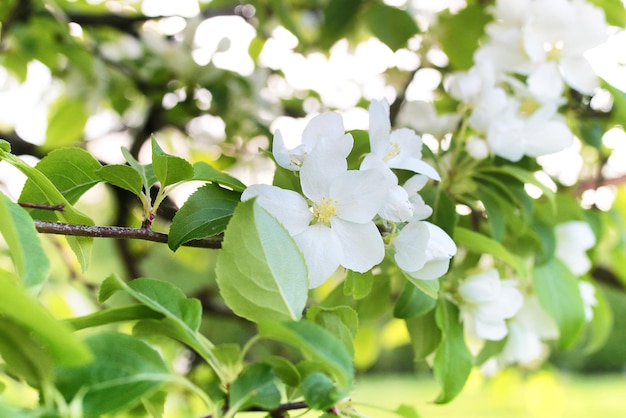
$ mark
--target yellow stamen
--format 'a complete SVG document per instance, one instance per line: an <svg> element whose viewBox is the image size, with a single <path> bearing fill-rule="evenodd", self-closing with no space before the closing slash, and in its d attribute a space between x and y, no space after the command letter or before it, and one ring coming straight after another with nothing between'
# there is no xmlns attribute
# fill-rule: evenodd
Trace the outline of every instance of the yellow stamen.
<svg viewBox="0 0 626 418"><path fill-rule="evenodd" d="M393 158L397 156L400 152L400 148L399 144L394 142L390 142L387 155L383 158L384 161L388 161Z"/></svg>
<svg viewBox="0 0 626 418"><path fill-rule="evenodd" d="M323 197L320 202L313 205L313 212L316 218L319 222L328 223L333 216L337 215L337 210L336 206L337 202L335 199Z"/></svg>

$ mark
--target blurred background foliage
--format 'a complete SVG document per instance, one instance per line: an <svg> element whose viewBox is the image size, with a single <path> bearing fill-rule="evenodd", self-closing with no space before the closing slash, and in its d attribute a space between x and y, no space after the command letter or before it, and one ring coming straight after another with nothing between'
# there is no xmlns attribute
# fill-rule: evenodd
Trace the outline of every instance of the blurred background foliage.
<svg viewBox="0 0 626 418"><path fill-rule="evenodd" d="M408 123L401 111L408 98L431 100L440 113L455 111L457 103L444 92L445 75L472 67L472 55L491 17L486 11L490 1L386 2L375 0L260 0L245 2L226 0L201 1L191 0L3 0L0 4L0 137L10 141L13 153L34 162L61 146L82 146L103 163L123 163L119 148L125 145L138 160L149 158L149 138L154 133L166 151L193 161L204 161L229 172L247 184L271 180L273 163L257 151L269 147L274 129L303 126L306 115L328 110L342 111L348 129L365 129L369 101L385 96L391 99L391 116L395 126ZM590 193L597 197L609 188L615 201L608 207L599 207L594 199L582 203L593 210L588 220L604 238L592 254L596 267L590 273L601 288L614 314L606 344L587 356L585 339L568 352L553 351L552 363L562 369L587 373L624 371L626 364L626 192L623 173L601 176L614 155L615 146L607 143L605 134L612 129L621 130L626 120L626 95L608 82L604 87L614 95L613 105L601 112L591 109L588 98L579 98L580 107L571 109L569 122L581 138L582 169L574 186L556 182L578 200ZM123 278L150 277L169 281L202 302L204 313L203 331L214 343L244 343L256 332L253 326L234 317L218 296L214 272L216 253L210 250L181 248L173 254L165 245L134 241L96 240L91 268L82 274L61 239L47 235L44 243L54 265L41 299L59 317L77 316L97 309L92 290L113 271ZM383 373L428 372L425 363L415 364L404 323L393 318L392 305L385 301L397 298L398 288L376 279L372 293L357 303L362 325L356 337L356 367L360 372ZM140 225L140 206L131 194L100 184L80 200L79 207L101 225ZM167 224L193 188L174 193L160 209L154 229ZM1 164L0 185L15 198L24 181L18 173ZM611 25L624 26L624 9L607 0L603 4ZM330 283L312 293L317 300L343 296L343 289ZM4 248L0 260L6 269L11 263ZM463 195L459 183L450 185Z"/></svg>

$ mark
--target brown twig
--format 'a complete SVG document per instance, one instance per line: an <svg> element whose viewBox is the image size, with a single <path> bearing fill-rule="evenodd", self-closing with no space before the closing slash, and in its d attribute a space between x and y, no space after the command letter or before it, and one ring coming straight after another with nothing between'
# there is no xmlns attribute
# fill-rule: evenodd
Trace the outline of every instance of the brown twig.
<svg viewBox="0 0 626 418"><path fill-rule="evenodd" d="M286 412L292 410L304 409L308 409L309 407L305 402L301 401L297 402L290 402L283 404L279 405L278 407L268 411L269 410L254 407L246 410L250 412L257 411L267 412L271 418L278 417L284 417ZM208 415L202 418L213 418L213 415Z"/></svg>
<svg viewBox="0 0 626 418"><path fill-rule="evenodd" d="M22 207L27 208L38 209L54 211L63 211L65 207L63 203L55 205L51 205L39 204L22 202L18 202L18 204Z"/></svg>
<svg viewBox="0 0 626 418"><path fill-rule="evenodd" d="M103 238L130 239L136 239L164 243L168 243L168 235L148 229L140 228L109 226L93 226L41 221L35 219L34 223L37 230L41 233L55 234L59 235L92 237ZM222 238L220 237L192 240L181 245L191 247L217 249L221 248Z"/></svg>

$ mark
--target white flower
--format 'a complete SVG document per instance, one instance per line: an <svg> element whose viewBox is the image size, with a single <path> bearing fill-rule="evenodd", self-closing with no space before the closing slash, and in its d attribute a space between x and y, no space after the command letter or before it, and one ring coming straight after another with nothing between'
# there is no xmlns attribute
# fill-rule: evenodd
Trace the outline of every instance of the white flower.
<svg viewBox="0 0 626 418"><path fill-rule="evenodd" d="M523 296L517 288L515 280L501 280L496 269L491 269L471 276L462 282L458 289L458 293L462 300L460 308L466 331L470 336L488 340L500 340L506 336L508 331L505 320L514 316L522 306Z"/></svg>
<svg viewBox="0 0 626 418"><path fill-rule="evenodd" d="M422 220L428 218L433 212L431 207L425 203L422 197L418 193L426 184L428 180L427 176L419 174L417 174L408 179L402 187L406 190L410 202L413 208L413 215L412 220Z"/></svg>
<svg viewBox="0 0 626 418"><path fill-rule="evenodd" d="M325 138L320 140L303 163L300 172L302 191L307 200L298 193L268 185L253 185L247 188L241 196L244 201L257 196L257 202L280 221L293 237L303 254L308 268L310 288L315 288L324 283L339 266L363 273L381 262L384 256L384 243L376 226L372 220L381 207L388 192L384 175L378 170L348 170L341 142L334 139Z"/></svg>
<svg viewBox="0 0 626 418"><path fill-rule="evenodd" d="M444 275L448 271L450 259L456 254L457 249L455 243L441 228L428 222L420 221L411 221L391 240L391 244L395 251L395 261L400 268L412 277L423 280L434 280Z"/></svg>
<svg viewBox="0 0 626 418"><path fill-rule="evenodd" d="M449 113L438 115L433 104L429 102L421 101L408 101L402 108L398 117L400 123L409 126L422 134L427 133L432 135L437 138L441 138L446 134L455 130L457 125L461 118L461 115L457 113Z"/></svg>
<svg viewBox="0 0 626 418"><path fill-rule="evenodd" d="M596 291L595 287L590 283L586 281L579 281L579 288L584 308L586 321L589 322L593 319L593 307L598 306L598 301L595 295Z"/></svg>
<svg viewBox="0 0 626 418"><path fill-rule="evenodd" d="M587 272L591 266L591 262L585 252L592 248L597 241L588 223L581 221L569 221L555 226L556 243L555 255L576 275L581 275Z"/></svg>
<svg viewBox="0 0 626 418"><path fill-rule="evenodd" d="M301 144L290 150L286 146L280 130L277 130L274 135L272 149L274 157L278 165L292 171L299 171L302 164L307 156L321 139L328 139L334 141L343 145L342 150L346 158L352 148L353 142L351 135L345 133L342 116L334 112L328 112L316 116L309 121L302 134Z"/></svg>
<svg viewBox="0 0 626 418"><path fill-rule="evenodd" d="M418 173L424 174L433 179L440 180L440 177L434 168L422 160L422 148L423 144L421 139L413 130L405 128L395 130L391 132L389 105L386 100L380 101L373 100L370 105L369 110L369 136L371 153L384 161L386 165L390 168L409 170Z"/></svg>
<svg viewBox="0 0 626 418"><path fill-rule="evenodd" d="M515 364L528 365L534 362L541 360L547 356L548 350L542 340L550 340L557 339L559 335L558 329L554 321L546 312L540 304L536 296L526 296L522 306L518 313L509 321L509 335L502 353L497 358L502 365Z"/></svg>
<svg viewBox="0 0 626 418"><path fill-rule="evenodd" d="M466 148L468 153L475 159L480 160L487 158L489 155L489 148L485 140L477 137L469 137L466 143Z"/></svg>

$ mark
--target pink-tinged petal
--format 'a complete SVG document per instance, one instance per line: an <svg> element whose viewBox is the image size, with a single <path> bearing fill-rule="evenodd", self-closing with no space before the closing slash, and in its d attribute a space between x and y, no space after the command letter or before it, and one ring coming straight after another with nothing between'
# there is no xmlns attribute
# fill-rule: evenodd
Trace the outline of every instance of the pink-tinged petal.
<svg viewBox="0 0 626 418"><path fill-rule="evenodd" d="M422 222L410 222L403 228L397 236L393 239L392 244L396 252L394 258L398 266L406 272L412 272L417 271L423 267L427 260L426 251L430 235L427 226Z"/></svg>
<svg viewBox="0 0 626 418"><path fill-rule="evenodd" d="M327 226L323 224L315 224L307 228L301 233L293 237L303 254L307 265L309 278L309 284L310 288L316 288L323 284L336 270L340 265L340 261L343 257L343 253L342 244L334 232Z"/></svg>
<svg viewBox="0 0 626 418"><path fill-rule="evenodd" d="M324 138L335 139L342 137L345 132L342 116L335 112L326 112L312 118L305 128L302 134L302 143L306 145L308 150L312 150L320 139Z"/></svg>
<svg viewBox="0 0 626 418"><path fill-rule="evenodd" d="M347 161L343 153L345 145L340 141L329 139L321 139L303 163L300 172L300 177L303 194L311 200L315 202L320 200L324 197L329 197L330 186L336 177L347 171ZM349 136L350 140L353 138Z"/></svg>
<svg viewBox="0 0 626 418"><path fill-rule="evenodd" d="M331 221L332 230L342 247L340 264L349 269L358 272L366 272L382 261L384 257L384 243L380 234L375 224L371 222L364 224L359 224L346 221L335 217Z"/></svg>
<svg viewBox="0 0 626 418"><path fill-rule="evenodd" d="M595 89L599 86L599 81L592 67L584 57L576 56L574 57L565 57L560 60L560 67L563 77L569 86L584 94L591 95Z"/></svg>
<svg viewBox="0 0 626 418"><path fill-rule="evenodd" d="M372 101L369 108L369 135L371 152L383 158L387 153L389 145L389 139L391 127L389 105L386 100L381 101L373 100Z"/></svg>
<svg viewBox="0 0 626 418"><path fill-rule="evenodd" d="M245 189L241 197L242 202L256 197L256 202L278 220L287 230L292 236L301 232L307 228L313 218L313 214L309 209L308 204L302 196L294 191L282 189L274 186L262 184L254 184Z"/></svg>
<svg viewBox="0 0 626 418"><path fill-rule="evenodd" d="M385 175L379 169L359 171L353 170L347 171L336 177L330 186L328 196L336 201L337 215L338 217L351 222L362 223L370 222L382 207L388 194L388 184Z"/></svg>

